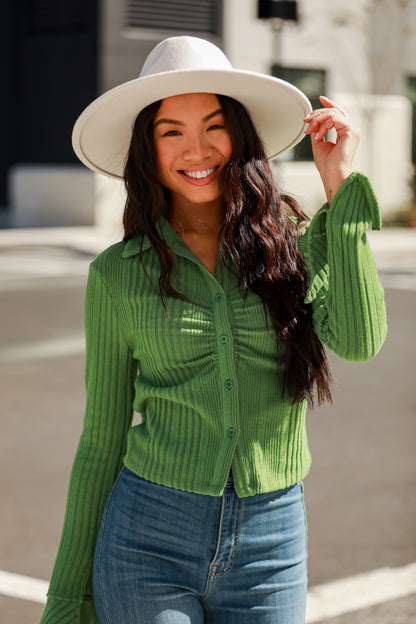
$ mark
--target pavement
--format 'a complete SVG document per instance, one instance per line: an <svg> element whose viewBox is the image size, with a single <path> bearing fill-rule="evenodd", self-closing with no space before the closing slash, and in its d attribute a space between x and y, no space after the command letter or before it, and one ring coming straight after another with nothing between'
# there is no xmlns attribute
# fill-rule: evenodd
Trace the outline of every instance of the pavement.
<svg viewBox="0 0 416 624"><path fill-rule="evenodd" d="M9 255L20 253L24 249L60 249L60 253L67 251L68 254L76 252L80 259L90 260L107 247L122 239L122 228L114 227L85 226L83 227L25 228L0 229L0 250L9 269ZM380 231L368 231L367 236L374 255L383 286L408 290L416 290L416 229L396 228L385 228Z"/></svg>
<svg viewBox="0 0 416 624"><path fill-rule="evenodd" d="M414 470L405 458L414 465L413 442L414 403L410 397L394 419L381 420L382 403L389 402L385 397L376 399L381 378L393 378L391 405L398 406L398 396L408 392L414 363L413 354L403 363L403 352L414 353L411 332L416 286L416 230L387 228L379 232L369 232L368 236L383 284L387 288L392 316L391 339L380 358L366 365L366 388L361 388L361 368L342 363L343 375L356 375L354 384L339 391L337 419L324 410L310 431L310 440L314 448L315 466L306 487L309 498L310 553L313 566L308 623L343 624L409 624L416 621L416 599L415 548L409 511L413 504L408 498ZM10 295L10 303L2 296L2 312L12 317L23 303L27 317L48 305L54 312L53 317L38 314L42 344L33 343L33 354L24 343L25 369L14 336L19 326L7 323L3 331L3 377L11 403L5 414L15 415L7 420L10 430L5 437L5 462L28 414L36 423L31 434L37 442L41 432L51 428L46 412L52 399L29 389L46 377L51 387L67 392L68 380L78 379L81 361L79 332L82 294L87 265L96 254L122 237L120 230L93 226L85 227L0 229L0 275ZM392 509L387 508L378 528L369 522L367 529L358 503L361 493L375 509L368 511L370 520L377 517L380 507L369 487L372 478L381 491L385 476L379 471L380 461L396 466L397 480L386 483L388 488L406 480L407 487ZM34 549L35 540L30 539L17 551L12 544L4 562L5 569L45 579L52 555ZM0 589L0 623L22 624L37 621L42 609L42 601L27 596L22 599ZM36 482L29 479L26 490L14 492L16 508L27 508L32 485L37 503L32 505L35 515L30 522L40 526L45 523L44 508L61 519L61 508L54 512L48 497L37 490ZM68 441L76 438L70 418L81 410L82 399L73 391L66 405L61 407L63 419L55 425L54 436L66 439L60 452L70 454ZM372 419L361 421L359 414L348 414L349 392L370 397L381 426L379 432ZM368 564L364 574L355 574L353 552L328 552L338 542L361 547ZM61 495L67 466L48 449L49 457L44 479L52 466L57 483L54 499ZM20 542L25 532L31 535L29 526L19 525L29 520L13 517L5 526L11 536L14 525ZM68 343L47 342L47 338L59 323L68 328ZM336 450L340 434L343 442L344 472L334 472ZM363 466L367 469L367 482L362 484L362 493L353 488L360 483L359 477L352 483L351 472ZM40 472L38 452L28 445L27 469L31 465L35 475ZM35 279L42 275L42 291L32 291L28 300L24 291L32 274ZM65 286L51 299L55 276L65 275ZM67 354L65 368L56 366L54 349ZM373 447L359 447L355 437L357 430ZM321 498L332 522L323 525ZM401 385L396 379L401 366L409 370ZM16 409L17 401L28 403L21 416ZM348 520L344 528L334 521L340 516ZM28 551L36 555L28 568ZM350 535L352 526L356 534L355 544ZM48 524L44 537L54 532ZM58 538L59 526L57 520L53 526ZM328 507L327 498L332 499L334 510ZM346 606L341 604L343 594L348 602ZM387 448L392 456L382 457ZM375 379L369 384L371 370ZM38 359L41 348L44 360ZM343 491L339 492L339 483L343 483ZM15 588L19 579L12 579ZM383 553L379 548L383 538Z"/></svg>
<svg viewBox="0 0 416 624"><path fill-rule="evenodd" d="M0 229L0 247L23 246L54 246L72 248L91 253L98 253L109 245L118 241L122 238L122 232L118 227L113 228L94 226L84 226L82 227L28 228L20 228ZM385 228L380 231L368 231L367 236L380 270L394 263L399 269L414 268L416 260L416 229L406 228Z"/></svg>
<svg viewBox="0 0 416 624"><path fill-rule="evenodd" d="M94 226L74 227L38 228L20 228L0 229L0 248L21 247L48 246L75 249L84 252L94 254L98 253L109 245L118 241L122 238L122 232L116 228L113 229Z"/></svg>

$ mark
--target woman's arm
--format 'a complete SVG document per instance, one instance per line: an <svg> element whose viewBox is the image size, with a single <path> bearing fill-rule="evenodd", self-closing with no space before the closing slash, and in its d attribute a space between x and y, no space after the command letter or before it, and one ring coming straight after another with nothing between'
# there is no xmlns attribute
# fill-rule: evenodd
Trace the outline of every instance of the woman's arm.
<svg viewBox="0 0 416 624"><path fill-rule="evenodd" d="M305 301L313 306L315 329L323 343L343 358L356 361L369 359L377 353L384 341L387 329L384 293L378 279L375 262L366 237L366 230L371 226L375 229L381 229L381 219L377 201L369 182L361 173L351 173L354 158L360 139L360 131L352 126L345 112L339 105L325 97L320 97L323 108L315 110L304 120L310 124L306 132L310 134L315 163L322 180L327 198L327 203L314 217L298 240L298 246L303 255L309 274L309 287ZM336 131L335 142L325 141L326 133L332 129Z"/></svg>
<svg viewBox="0 0 416 624"><path fill-rule="evenodd" d="M352 173L338 190L330 207L326 203L312 219L298 239L298 245L308 270L309 284L305 302L312 305L315 330L323 343L344 359L355 361L366 360L374 356L383 344L387 332L384 292L378 278L375 262L365 233L371 225L374 229L381 229L381 218L376 198L367 178L359 173Z"/></svg>
<svg viewBox="0 0 416 624"><path fill-rule="evenodd" d="M351 124L345 111L337 104L326 97L321 96L320 100L324 108L314 110L305 120L309 125L305 133L311 135L311 140L315 164L320 174L325 190L328 205L330 205L336 193L352 172L353 161L360 139L360 131ZM336 131L335 142L325 141L325 134L332 129Z"/></svg>
<svg viewBox="0 0 416 624"><path fill-rule="evenodd" d="M82 605L81 623L89 624L96 621L92 601L91 577L94 549L105 501L118 473L125 450L127 433L131 425L134 381L137 373L136 364L120 327L118 317L106 287L100 275L92 264L88 280L85 303L86 361L86 406L84 424L71 474L62 536L48 593L49 598L40 624L77 624Z"/></svg>

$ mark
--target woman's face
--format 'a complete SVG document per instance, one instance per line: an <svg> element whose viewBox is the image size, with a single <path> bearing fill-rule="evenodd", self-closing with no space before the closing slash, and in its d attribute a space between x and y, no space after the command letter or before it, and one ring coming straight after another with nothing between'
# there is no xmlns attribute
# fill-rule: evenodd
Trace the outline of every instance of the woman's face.
<svg viewBox="0 0 416 624"><path fill-rule="evenodd" d="M155 116L153 130L159 181L171 191L172 206L177 207L185 207L191 204L210 204L221 201L221 193L218 181L218 174L231 157L232 151L232 143L231 138L225 126L223 111L216 95L208 93L193 93L169 97L163 100Z"/></svg>

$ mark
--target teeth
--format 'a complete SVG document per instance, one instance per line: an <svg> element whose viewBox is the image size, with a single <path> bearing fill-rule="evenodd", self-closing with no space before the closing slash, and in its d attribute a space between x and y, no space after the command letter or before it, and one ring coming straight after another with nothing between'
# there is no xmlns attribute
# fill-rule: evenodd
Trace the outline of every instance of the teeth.
<svg viewBox="0 0 416 624"><path fill-rule="evenodd" d="M189 177L196 179L206 178L207 176L211 174L215 171L215 167L206 170L198 171L183 171L184 174Z"/></svg>

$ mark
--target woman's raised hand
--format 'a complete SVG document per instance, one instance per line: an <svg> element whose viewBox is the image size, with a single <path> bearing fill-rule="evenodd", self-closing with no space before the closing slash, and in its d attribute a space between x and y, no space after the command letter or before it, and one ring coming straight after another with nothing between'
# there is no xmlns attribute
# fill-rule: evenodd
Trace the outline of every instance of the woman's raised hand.
<svg viewBox="0 0 416 624"><path fill-rule="evenodd" d="M324 107L313 111L304 119L309 125L305 133L310 135L315 163L321 177L327 198L328 204L330 204L336 192L351 173L353 160L360 140L360 133L358 129L352 126L345 111L337 104L328 98L321 95L320 102ZM336 132L335 142L325 140L326 132L333 128Z"/></svg>

